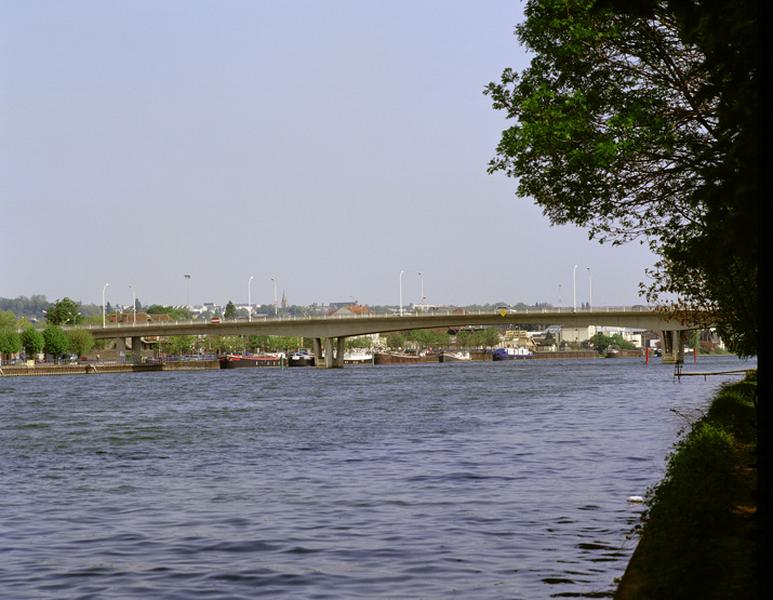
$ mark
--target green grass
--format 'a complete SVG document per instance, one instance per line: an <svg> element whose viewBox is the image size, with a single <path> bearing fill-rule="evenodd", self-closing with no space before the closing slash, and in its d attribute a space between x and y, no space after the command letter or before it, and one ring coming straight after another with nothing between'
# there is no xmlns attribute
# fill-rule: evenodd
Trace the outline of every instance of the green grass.
<svg viewBox="0 0 773 600"><path fill-rule="evenodd" d="M670 455L664 479L647 492L646 509L642 518L640 542L615 598L663 599L757 599L756 447L757 441L756 412L757 393L755 374L741 382L723 386L704 417L694 423L690 432L678 442Z"/></svg>

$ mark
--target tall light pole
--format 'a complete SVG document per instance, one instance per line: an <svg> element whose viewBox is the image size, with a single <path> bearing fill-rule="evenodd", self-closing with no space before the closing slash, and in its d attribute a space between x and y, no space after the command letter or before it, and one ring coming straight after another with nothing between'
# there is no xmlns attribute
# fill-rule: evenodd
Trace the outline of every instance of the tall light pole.
<svg viewBox="0 0 773 600"><path fill-rule="evenodd" d="M136 298L134 289L132 285L133 284L129 284L129 288L131 289L132 293L132 298L133 320L133 325L136 325Z"/></svg>
<svg viewBox="0 0 773 600"><path fill-rule="evenodd" d="M576 312L576 271L578 267L579 266L575 264L573 270L573 311Z"/></svg>
<svg viewBox="0 0 773 600"><path fill-rule="evenodd" d="M273 284L273 294L274 300L275 316L279 315L278 314L277 292L276 279L275 275L271 280Z"/></svg>
<svg viewBox="0 0 773 600"><path fill-rule="evenodd" d="M105 296L106 290L109 285L109 283L105 283L102 290L102 324L104 329L106 326L106 318L105 314L106 310L106 301Z"/></svg>
<svg viewBox="0 0 773 600"><path fill-rule="evenodd" d="M251 321L251 312L252 308L251 303L251 283L254 277L255 276L250 276L248 282L248 321Z"/></svg>
<svg viewBox="0 0 773 600"><path fill-rule="evenodd" d="M186 284L187 288L186 293L186 308L190 308L190 283L191 275L189 274L184 274L184 278L186 279Z"/></svg>
<svg viewBox="0 0 773 600"><path fill-rule="evenodd" d="M422 272L418 272L418 274L420 282L420 302L421 304L425 304L424 288L423 281L423 276Z"/></svg>
<svg viewBox="0 0 773 600"><path fill-rule="evenodd" d="M404 269L400 271L399 280L399 315L403 317L403 311L402 290L402 277L404 273Z"/></svg>
<svg viewBox="0 0 773 600"><path fill-rule="evenodd" d="M589 296L588 308L591 309L592 305L592 286L591 269L590 267L586 267L588 274Z"/></svg>
<svg viewBox="0 0 773 600"><path fill-rule="evenodd" d="M560 309L562 302L562 284L559 283L558 286L558 306Z"/></svg>

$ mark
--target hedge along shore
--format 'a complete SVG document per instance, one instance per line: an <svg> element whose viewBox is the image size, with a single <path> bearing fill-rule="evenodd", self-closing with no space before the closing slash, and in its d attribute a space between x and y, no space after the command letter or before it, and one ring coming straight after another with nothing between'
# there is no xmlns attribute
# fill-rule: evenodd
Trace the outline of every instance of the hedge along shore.
<svg viewBox="0 0 773 600"><path fill-rule="evenodd" d="M615 600L699 599L703 600L754 599L759 597L759 567L758 563L759 521L757 509L758 423L757 400L757 372L752 370L742 382L723 385L705 415L692 425L691 431L675 445L674 451L669 455L666 472L662 481L647 491L645 511L638 529L640 540L614 596Z"/></svg>

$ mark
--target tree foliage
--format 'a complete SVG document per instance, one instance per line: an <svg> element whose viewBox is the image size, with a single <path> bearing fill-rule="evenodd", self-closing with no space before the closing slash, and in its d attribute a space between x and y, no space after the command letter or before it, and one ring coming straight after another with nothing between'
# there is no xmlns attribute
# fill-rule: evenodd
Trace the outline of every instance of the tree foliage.
<svg viewBox="0 0 773 600"><path fill-rule="evenodd" d="M756 3L721 0L714 2L641 0L637 2L582 0L529 0L525 10L526 20L515 29L519 40L535 54L528 68L520 73L506 68L499 83L490 83L485 91L514 124L504 131L489 169L518 178L518 196L533 198L553 224L573 223L587 228L592 239L618 244L636 239L649 245L661 258L650 273L653 283L642 288L648 299L681 313L709 309L723 338L742 356L757 353L758 174L759 122L758 88L759 63Z"/></svg>
<svg viewBox="0 0 773 600"><path fill-rule="evenodd" d="M594 335L590 340L595 350L600 354L604 354L609 347L613 346L619 349L635 349L635 344L623 338L620 333L609 336L599 332Z"/></svg>
<svg viewBox="0 0 773 600"><path fill-rule="evenodd" d="M226 305L223 315L225 319L234 319L237 315L237 311L235 306L231 300L229 300Z"/></svg>
<svg viewBox="0 0 773 600"><path fill-rule="evenodd" d="M192 318L192 314L188 308L154 304L146 308L146 314L168 314L172 320L180 321L189 320Z"/></svg>
<svg viewBox="0 0 773 600"><path fill-rule="evenodd" d="M45 345L44 337L41 332L32 327L28 327L23 330L20 336L22 345L28 357L30 357L43 352Z"/></svg>
<svg viewBox="0 0 773 600"><path fill-rule="evenodd" d="M304 338L293 336L279 336L257 335L248 337L247 347L251 350L257 350L271 352L278 352L287 351L301 347L304 347Z"/></svg>
<svg viewBox="0 0 773 600"><path fill-rule="evenodd" d="M15 327L17 322L16 316L13 312L9 311L0 310L0 328L6 328L10 329Z"/></svg>
<svg viewBox="0 0 773 600"><path fill-rule="evenodd" d="M67 334L59 327L50 323L42 332L44 340L44 349L46 353L56 358L64 357L68 353L70 340Z"/></svg>
<svg viewBox="0 0 773 600"><path fill-rule="evenodd" d="M79 357L84 355L90 351L95 345L95 340L93 335L87 330L75 330L67 332L69 342L68 349Z"/></svg>
<svg viewBox="0 0 773 600"><path fill-rule="evenodd" d="M14 329L8 328L0 328L0 356L5 355L12 355L17 353L21 350L22 346L21 340L19 334Z"/></svg>
<svg viewBox="0 0 773 600"><path fill-rule="evenodd" d="M0 297L0 311L10 311L17 315L32 318L40 318L43 310L47 309L50 304L44 295L32 295L31 297L21 296L14 298L4 298Z"/></svg>
<svg viewBox="0 0 773 600"><path fill-rule="evenodd" d="M64 297L56 302L48 308L46 314L47 322L53 325L71 325L81 323L83 319L81 313L79 304L68 297Z"/></svg>
<svg viewBox="0 0 773 600"><path fill-rule="evenodd" d="M191 354L196 351L198 339L197 336L191 335L182 335L178 336L170 336L161 339L160 344L161 352L167 355L180 355Z"/></svg>

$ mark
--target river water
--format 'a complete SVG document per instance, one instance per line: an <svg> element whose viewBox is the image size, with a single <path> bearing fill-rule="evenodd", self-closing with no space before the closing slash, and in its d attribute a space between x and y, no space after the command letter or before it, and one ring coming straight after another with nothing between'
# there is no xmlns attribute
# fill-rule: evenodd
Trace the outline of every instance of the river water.
<svg viewBox="0 0 773 600"><path fill-rule="evenodd" d="M611 597L637 542L629 537L642 507L627 501L661 479L667 455L680 430L703 410L722 381L738 380L739 376L690 377L674 382L673 367L629 358L585 361L538 361L347 367L343 370L265 369L54 377L0 378L0 598L82 598L297 598L301 599L398 598L530 599L560 597ZM752 368L757 362L715 357L684 366L686 371Z"/></svg>

